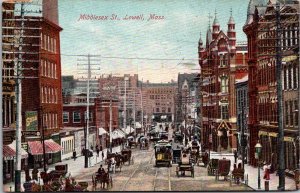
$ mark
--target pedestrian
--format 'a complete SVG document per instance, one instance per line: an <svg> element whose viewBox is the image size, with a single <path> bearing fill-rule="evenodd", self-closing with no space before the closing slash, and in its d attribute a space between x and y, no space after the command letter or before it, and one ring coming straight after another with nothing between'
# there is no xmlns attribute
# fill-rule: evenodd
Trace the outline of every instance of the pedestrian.
<svg viewBox="0 0 300 193"><path fill-rule="evenodd" d="M104 152L102 150L102 160L104 160Z"/></svg>
<svg viewBox="0 0 300 193"><path fill-rule="evenodd" d="M103 151L102 145L100 145L100 151Z"/></svg>
<svg viewBox="0 0 300 193"><path fill-rule="evenodd" d="M75 149L73 151L73 157L74 161L75 161L77 157Z"/></svg>
<svg viewBox="0 0 300 193"><path fill-rule="evenodd" d="M100 151L98 147L96 147L97 158L98 156L99 158L99 155Z"/></svg>
<svg viewBox="0 0 300 193"><path fill-rule="evenodd" d="M91 145L90 148L93 152L93 145Z"/></svg>
<svg viewBox="0 0 300 193"><path fill-rule="evenodd" d="M237 156L238 158L237 152L238 151L234 150L234 158L235 162L233 163L237 163Z"/></svg>
<svg viewBox="0 0 300 193"><path fill-rule="evenodd" d="M38 170L35 166L34 169L32 171L32 179L38 181L38 175L39 171Z"/></svg>
<svg viewBox="0 0 300 193"><path fill-rule="evenodd" d="M270 180L270 165L266 164L265 165L263 168L264 168L264 175L263 179L268 180Z"/></svg>

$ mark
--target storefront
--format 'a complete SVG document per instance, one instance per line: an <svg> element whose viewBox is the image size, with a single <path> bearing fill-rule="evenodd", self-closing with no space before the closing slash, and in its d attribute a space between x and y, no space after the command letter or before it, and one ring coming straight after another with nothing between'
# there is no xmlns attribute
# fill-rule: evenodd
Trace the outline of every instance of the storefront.
<svg viewBox="0 0 300 193"><path fill-rule="evenodd" d="M61 145L62 149L61 154L61 158L62 160L71 158L73 156L73 152L75 149L75 143L74 136L72 135L68 135L70 136L62 137L61 140Z"/></svg>
<svg viewBox="0 0 300 193"><path fill-rule="evenodd" d="M106 130L103 128L98 128L98 135L99 139L98 137L99 141L99 147L102 147L102 149L106 148L106 139L108 134Z"/></svg>
<svg viewBox="0 0 300 193"><path fill-rule="evenodd" d="M14 181L14 170L15 164L14 166L14 161L16 154L16 143L14 140L11 144L7 145L3 145L3 173L4 183L8 183L12 181ZM28 154L22 147L21 150L21 169L23 169L27 166L27 162Z"/></svg>
<svg viewBox="0 0 300 193"><path fill-rule="evenodd" d="M42 168L43 166L43 144L40 142L42 141L28 141L28 154L29 152L28 160L28 164L30 168L35 168L33 167ZM58 162L54 159L57 154L60 154L60 152L62 149L62 147L52 139L49 139L44 141L45 147L45 155L46 163L47 165L52 164Z"/></svg>

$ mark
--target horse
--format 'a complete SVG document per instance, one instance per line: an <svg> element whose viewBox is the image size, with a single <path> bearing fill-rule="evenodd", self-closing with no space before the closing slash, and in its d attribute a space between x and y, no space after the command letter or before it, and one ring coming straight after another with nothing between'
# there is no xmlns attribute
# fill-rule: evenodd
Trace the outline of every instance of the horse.
<svg viewBox="0 0 300 193"><path fill-rule="evenodd" d="M102 189L106 188L105 187L105 183L107 186L106 186L108 189L109 185L112 187L112 179L109 175L109 172L104 172L102 173L97 173L95 177L93 175L92 177L93 185L96 189L97 183L98 182L99 182Z"/></svg>
<svg viewBox="0 0 300 193"><path fill-rule="evenodd" d="M116 161L114 157L113 157L109 160L108 167L108 168L112 170L113 172L114 173L115 173L116 167Z"/></svg>

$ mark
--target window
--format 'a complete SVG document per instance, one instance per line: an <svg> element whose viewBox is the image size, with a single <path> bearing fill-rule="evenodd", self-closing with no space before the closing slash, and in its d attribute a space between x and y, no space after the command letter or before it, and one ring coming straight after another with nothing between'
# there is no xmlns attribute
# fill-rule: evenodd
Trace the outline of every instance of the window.
<svg viewBox="0 0 300 193"><path fill-rule="evenodd" d="M222 76L221 79L221 92L223 93L227 93L228 91L228 78L226 76Z"/></svg>
<svg viewBox="0 0 300 193"><path fill-rule="evenodd" d="M51 92L52 103L56 102L55 101L55 97L54 90L52 87Z"/></svg>
<svg viewBox="0 0 300 193"><path fill-rule="evenodd" d="M44 36L43 41L44 41L43 45L43 49L45 49L46 51L47 47L47 37L44 33L43 38Z"/></svg>
<svg viewBox="0 0 300 193"><path fill-rule="evenodd" d="M54 53L56 53L56 39L54 37Z"/></svg>
<svg viewBox="0 0 300 193"><path fill-rule="evenodd" d="M50 48L50 38L51 37L47 36L47 49L49 52Z"/></svg>
<svg viewBox="0 0 300 193"><path fill-rule="evenodd" d="M297 89L298 87L298 81L297 83L298 79L298 72L297 74L298 70L296 66L297 65L294 65L293 70L293 84L294 82L293 86L295 86L292 88Z"/></svg>
<svg viewBox="0 0 300 193"><path fill-rule="evenodd" d="M48 91L47 87L43 88L45 89L45 103L49 102L48 101Z"/></svg>
<svg viewBox="0 0 300 193"><path fill-rule="evenodd" d="M79 116L81 116L80 113L81 112L75 112L77 111L73 112L73 123L80 123L81 121L81 117Z"/></svg>
<svg viewBox="0 0 300 193"><path fill-rule="evenodd" d="M63 112L63 123L69 123L69 112Z"/></svg>
<svg viewBox="0 0 300 193"><path fill-rule="evenodd" d="M294 111L293 106L293 101L289 101L290 109L289 108L290 112L289 114L290 118L290 125L293 125L294 123L294 114L293 109Z"/></svg>
<svg viewBox="0 0 300 193"><path fill-rule="evenodd" d="M58 128L58 116L59 115L55 114L55 128Z"/></svg>
<svg viewBox="0 0 300 193"><path fill-rule="evenodd" d="M43 76L43 65L44 61L45 60L41 59L40 70L40 75Z"/></svg>
<svg viewBox="0 0 300 193"><path fill-rule="evenodd" d="M287 69L288 68L284 67L284 90L287 90L287 80L288 78Z"/></svg>
<svg viewBox="0 0 300 193"><path fill-rule="evenodd" d="M170 113L171 112L171 108L168 108L168 112Z"/></svg>
<svg viewBox="0 0 300 193"><path fill-rule="evenodd" d="M43 77L44 76L48 75L46 74L47 72L47 61L44 61L44 65L43 63L44 67Z"/></svg>
<svg viewBox="0 0 300 193"><path fill-rule="evenodd" d="M222 104L221 107L221 118L224 119L229 119L228 108L228 104Z"/></svg>
<svg viewBox="0 0 300 193"><path fill-rule="evenodd" d="M54 66L54 78L57 78L56 65L55 63Z"/></svg>
<svg viewBox="0 0 300 193"><path fill-rule="evenodd" d="M159 108L156 108L156 112L160 112Z"/></svg>
<svg viewBox="0 0 300 193"><path fill-rule="evenodd" d="M299 110L298 105L298 101L296 100L295 99L294 104L295 108L294 113L295 118L294 116L295 124L293 125L298 126L299 122L298 124L298 114Z"/></svg>
<svg viewBox="0 0 300 193"><path fill-rule="evenodd" d="M288 108L288 103L289 102L285 101L285 116L286 120L284 121L286 121L286 125L289 125L289 116L288 111L289 113Z"/></svg>
<svg viewBox="0 0 300 193"><path fill-rule="evenodd" d="M292 70L290 66L288 68L288 81L287 79L288 83L288 89L291 89L292 87Z"/></svg>

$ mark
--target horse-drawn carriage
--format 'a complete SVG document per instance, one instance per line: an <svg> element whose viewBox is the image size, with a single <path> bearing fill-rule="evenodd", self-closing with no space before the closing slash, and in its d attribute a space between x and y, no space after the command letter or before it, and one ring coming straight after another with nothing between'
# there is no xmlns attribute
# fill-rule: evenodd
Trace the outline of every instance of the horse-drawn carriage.
<svg viewBox="0 0 300 193"><path fill-rule="evenodd" d="M208 175L215 175L217 180L218 180L220 176L224 176L224 180L227 180L227 178L230 172L230 160L225 158L221 159L211 159L208 165L207 171L208 169Z"/></svg>
<svg viewBox="0 0 300 193"><path fill-rule="evenodd" d="M155 160L155 166L158 166L158 164L167 164L168 168L169 167L171 166L172 156L172 146L168 141L162 140L160 142L159 140L155 146L154 146L156 162Z"/></svg>
<svg viewBox="0 0 300 193"><path fill-rule="evenodd" d="M191 177L194 177L194 165L192 160L191 160L189 155L185 152L182 153L181 161L178 162L178 166L176 168L176 173L177 177L185 175L185 171L186 173L187 171L191 173Z"/></svg>
<svg viewBox="0 0 300 193"><path fill-rule="evenodd" d="M108 169L114 172L118 169L121 171L122 166L124 163L124 159L122 154L114 153L109 153L108 152L107 157L105 161L105 165L106 164L108 165Z"/></svg>
<svg viewBox="0 0 300 193"><path fill-rule="evenodd" d="M50 181L54 181L60 178L65 176L67 174L68 170L68 165L66 164L55 165L55 170L50 171L49 173L44 172L40 172L42 173L40 174L42 179L44 183L45 184L49 182Z"/></svg>
<svg viewBox="0 0 300 193"><path fill-rule="evenodd" d="M130 166L131 162L132 164L134 163L134 159L132 155L132 151L129 149L124 149L121 151L121 155L123 156L123 163L124 163L128 162Z"/></svg>
<svg viewBox="0 0 300 193"><path fill-rule="evenodd" d="M138 145L138 143L136 142L134 137L133 136L129 136L127 139L129 148L132 149L130 148L135 147L135 149Z"/></svg>
<svg viewBox="0 0 300 193"><path fill-rule="evenodd" d="M230 167L231 163L229 159L224 158L219 160L218 161L218 169L216 171L216 178L218 181L220 176L224 176L224 180L227 180L227 178L229 175L230 171Z"/></svg>
<svg viewBox="0 0 300 193"><path fill-rule="evenodd" d="M174 135L174 142L179 143L181 143L182 145L183 141L183 135L179 132L175 132Z"/></svg>
<svg viewBox="0 0 300 193"><path fill-rule="evenodd" d="M194 141L191 143L190 152L191 159L193 163L198 165L198 166L200 165L201 157L200 151L200 147L197 141Z"/></svg>
<svg viewBox="0 0 300 193"><path fill-rule="evenodd" d="M95 173L92 177L92 182L95 189L97 187L97 183L100 183L102 189L104 189L106 184L106 186L107 190L110 186L111 189L113 185L112 177L109 174L109 172L104 172L98 173L99 172Z"/></svg>
<svg viewBox="0 0 300 193"><path fill-rule="evenodd" d="M148 149L149 149L149 142L147 138L145 137L141 137L140 140L140 149L145 149L143 150Z"/></svg>

